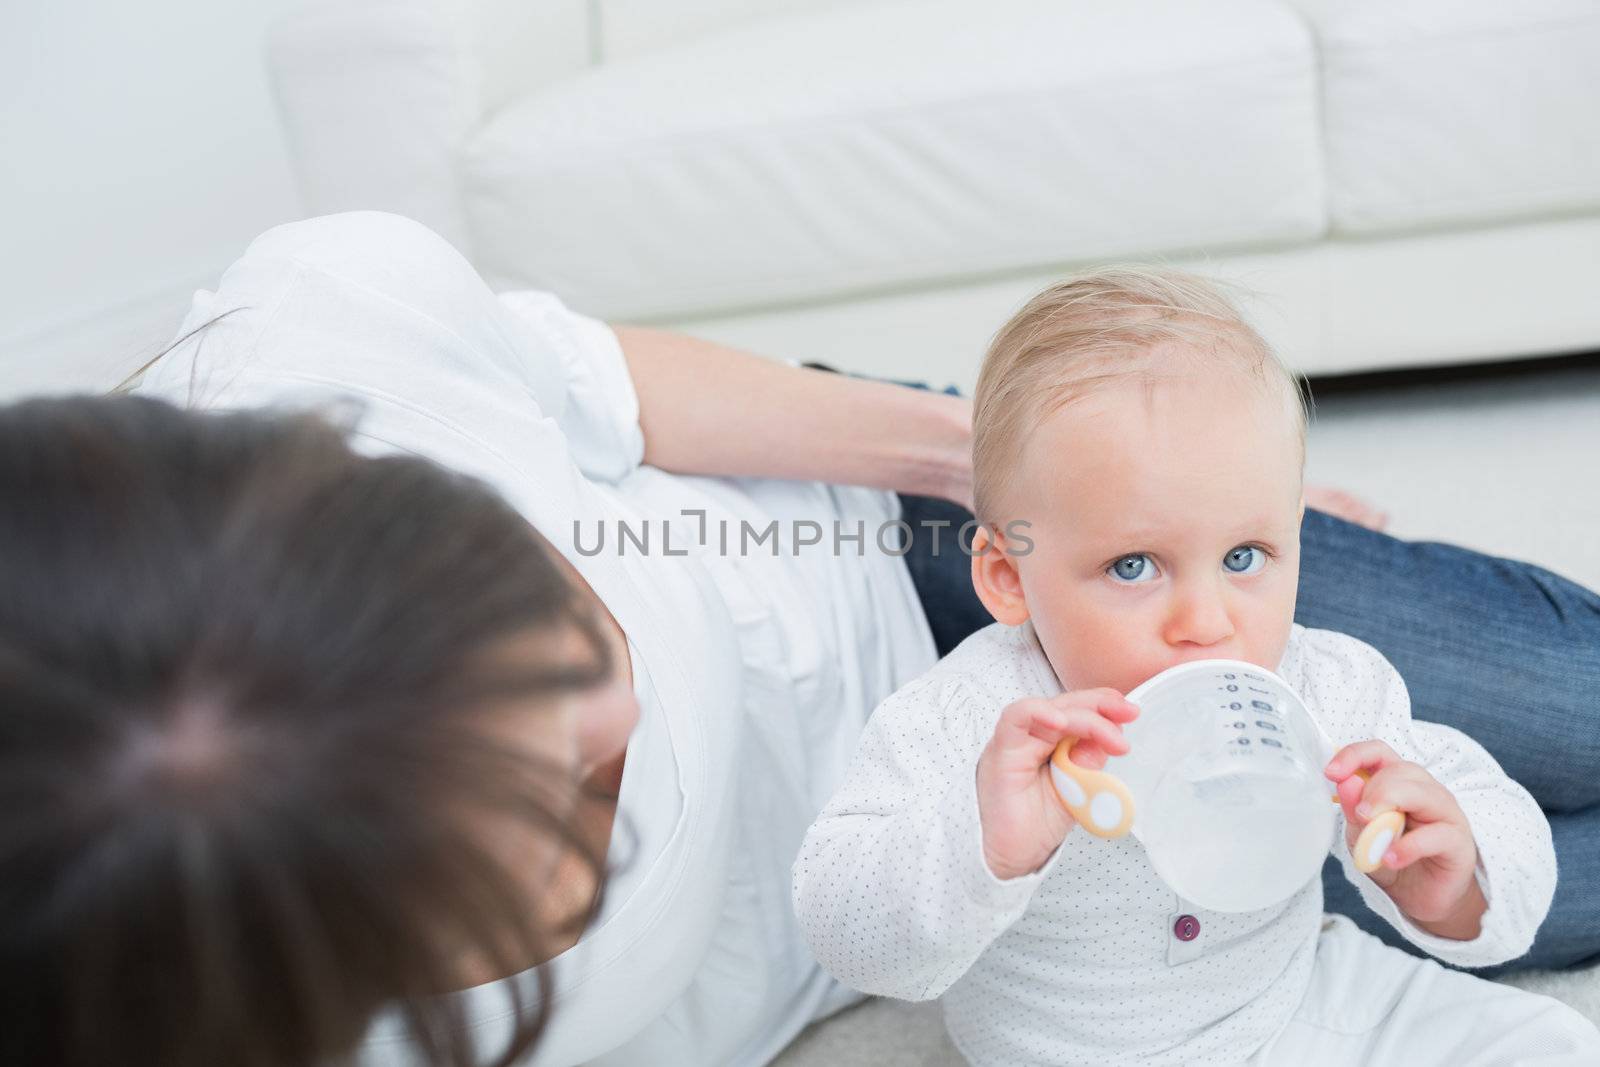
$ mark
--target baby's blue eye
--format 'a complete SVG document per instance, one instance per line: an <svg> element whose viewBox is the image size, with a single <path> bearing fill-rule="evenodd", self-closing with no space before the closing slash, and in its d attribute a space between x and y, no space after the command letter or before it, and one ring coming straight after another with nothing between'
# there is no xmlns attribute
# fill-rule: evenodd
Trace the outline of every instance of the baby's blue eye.
<svg viewBox="0 0 1600 1067"><path fill-rule="evenodd" d="M1138 584L1149 579L1147 575L1153 577L1153 568L1147 565L1148 557L1143 554L1134 554L1119 559L1108 568L1108 573L1125 580L1125 584Z"/></svg>
<svg viewBox="0 0 1600 1067"><path fill-rule="evenodd" d="M1224 566L1233 573L1246 575L1256 573L1264 566L1267 557L1264 551L1254 546L1239 546L1228 553L1224 558Z"/></svg>

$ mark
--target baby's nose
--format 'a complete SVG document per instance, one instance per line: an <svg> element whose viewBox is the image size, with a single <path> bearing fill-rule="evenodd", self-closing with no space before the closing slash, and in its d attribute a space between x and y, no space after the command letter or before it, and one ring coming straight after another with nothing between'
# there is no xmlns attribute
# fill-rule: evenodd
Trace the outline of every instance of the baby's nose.
<svg viewBox="0 0 1600 1067"><path fill-rule="evenodd" d="M1207 647L1218 645L1233 636L1234 628L1231 618L1220 597L1202 594L1184 598L1176 606L1168 627L1167 639L1171 644Z"/></svg>

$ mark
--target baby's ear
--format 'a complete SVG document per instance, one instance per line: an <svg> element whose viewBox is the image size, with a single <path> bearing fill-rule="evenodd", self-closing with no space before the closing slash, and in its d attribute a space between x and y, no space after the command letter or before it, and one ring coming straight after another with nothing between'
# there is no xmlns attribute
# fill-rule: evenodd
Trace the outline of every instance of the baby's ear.
<svg viewBox="0 0 1600 1067"><path fill-rule="evenodd" d="M1016 548L997 530L992 531L986 526L980 526L975 532L972 543L971 572L974 589L980 600L996 620L1007 625L1019 625L1030 617L1023 592L1015 556L1008 548Z"/></svg>

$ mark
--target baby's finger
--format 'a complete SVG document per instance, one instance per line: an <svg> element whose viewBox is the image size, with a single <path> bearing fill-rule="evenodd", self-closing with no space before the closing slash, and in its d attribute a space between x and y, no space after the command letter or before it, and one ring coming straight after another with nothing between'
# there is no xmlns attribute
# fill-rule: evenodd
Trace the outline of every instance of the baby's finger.
<svg viewBox="0 0 1600 1067"><path fill-rule="evenodd" d="M1064 710L1076 708L1090 708L1118 723L1125 723L1133 720L1139 713L1138 707L1127 700L1123 694L1108 686L1094 689L1070 691L1053 698L1053 703Z"/></svg>
<svg viewBox="0 0 1600 1067"><path fill-rule="evenodd" d="M1355 818L1363 824L1384 810L1402 810L1412 822L1429 823L1459 820L1460 809L1451 793L1424 771L1409 764L1402 764L1383 769L1368 781L1354 810Z"/></svg>
<svg viewBox="0 0 1600 1067"><path fill-rule="evenodd" d="M1383 857L1383 867L1396 871L1402 870L1420 860L1432 857L1454 857L1468 851L1465 846L1470 845L1470 839L1464 841L1461 829L1449 823L1434 823L1409 828L1392 843Z"/></svg>
<svg viewBox="0 0 1600 1067"><path fill-rule="evenodd" d="M1032 698L1014 702L1003 711L993 737L1005 765L1018 768L1037 768L1049 758L1058 743L1066 737L1095 741L1106 753L1121 754L1128 750L1127 742L1122 738L1120 727L1095 711L1080 707L1064 709L1047 700Z"/></svg>
<svg viewBox="0 0 1600 1067"><path fill-rule="evenodd" d="M1386 743L1378 740L1368 740L1347 745L1340 749L1325 767L1325 776L1332 780L1339 781L1361 770L1376 771L1403 761Z"/></svg>
<svg viewBox="0 0 1600 1067"><path fill-rule="evenodd" d="M1077 738L1081 744L1093 742L1103 753L1110 755L1124 755L1131 749L1119 723L1107 719L1096 711L1077 708L1062 712L1063 731L1062 735Z"/></svg>
<svg viewBox="0 0 1600 1067"><path fill-rule="evenodd" d="M1352 826L1358 828L1364 820L1358 820L1356 813L1356 807L1362 796L1367 783L1365 778L1353 774L1337 783L1336 794L1346 819Z"/></svg>
<svg viewBox="0 0 1600 1067"><path fill-rule="evenodd" d="M1079 766L1092 770L1102 770L1111 756L1093 739L1085 739L1075 744L1072 749L1070 755L1071 762Z"/></svg>
<svg viewBox="0 0 1600 1067"><path fill-rule="evenodd" d="M1039 767L1049 756L1064 733L1064 720L1058 711L1046 700L1039 698L1027 698L1012 703L1003 710L994 730L991 745L1003 765L1021 771Z"/></svg>
<svg viewBox="0 0 1600 1067"><path fill-rule="evenodd" d="M1360 770L1336 782L1335 787L1335 794L1347 821L1354 830L1359 830L1372 816L1358 814L1358 805L1366 793L1369 780L1374 777L1374 773L1364 770Z"/></svg>
<svg viewBox="0 0 1600 1067"><path fill-rule="evenodd" d="M1069 735L1083 739L1091 736L1090 731L1095 731L1095 735L1108 739L1121 737L1121 724L1101 713L1098 707L1079 704L1060 705L1056 701L1026 701L1031 733L1042 739L1056 740Z"/></svg>

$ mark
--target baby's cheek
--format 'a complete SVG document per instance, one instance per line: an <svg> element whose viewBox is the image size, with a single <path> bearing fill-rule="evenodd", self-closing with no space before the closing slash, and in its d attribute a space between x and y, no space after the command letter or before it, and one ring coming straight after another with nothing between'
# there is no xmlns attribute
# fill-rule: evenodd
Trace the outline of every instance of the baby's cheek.
<svg viewBox="0 0 1600 1067"><path fill-rule="evenodd" d="M1275 671L1282 660L1291 635L1296 600L1294 584L1280 577L1279 581L1262 591L1262 595L1246 606L1241 628L1247 655L1242 657Z"/></svg>
<svg viewBox="0 0 1600 1067"><path fill-rule="evenodd" d="M1101 620L1098 625L1083 625L1068 626L1057 638L1055 652L1047 645L1046 650L1064 686L1070 689L1094 688L1104 686L1126 693L1161 668L1153 665L1145 654L1150 642L1111 620Z"/></svg>

